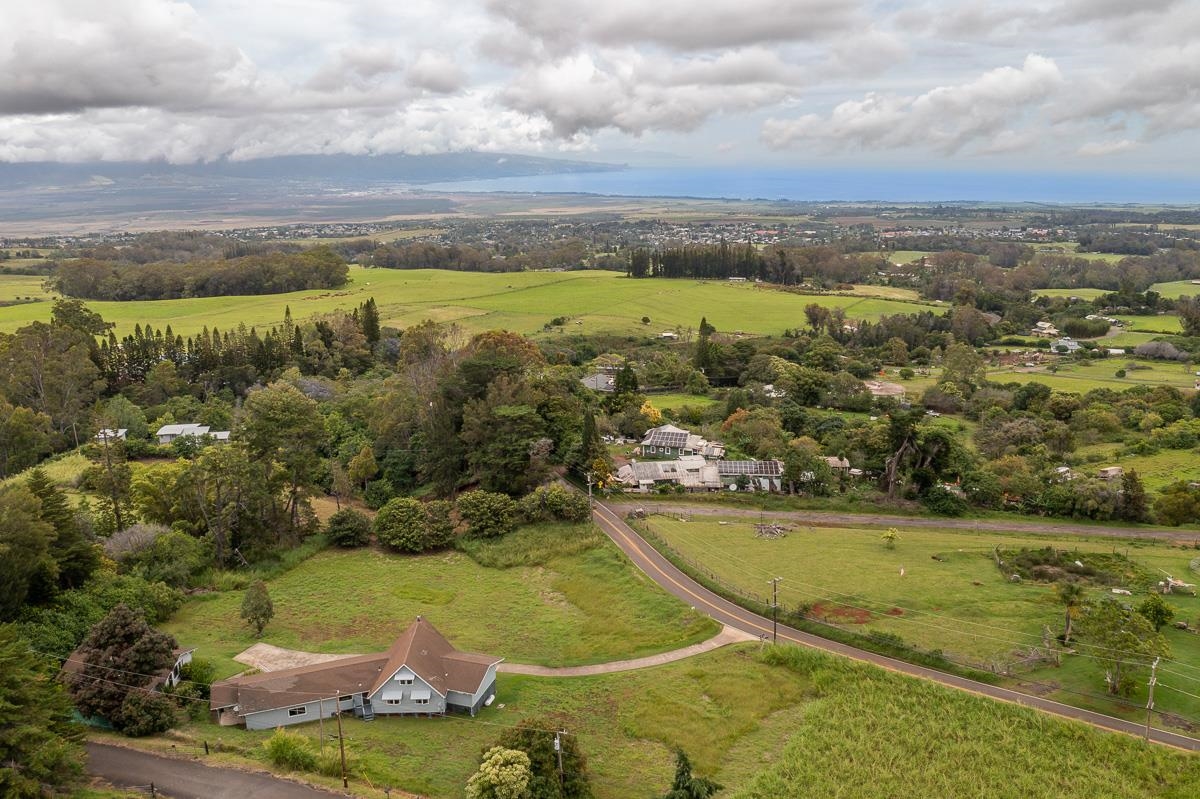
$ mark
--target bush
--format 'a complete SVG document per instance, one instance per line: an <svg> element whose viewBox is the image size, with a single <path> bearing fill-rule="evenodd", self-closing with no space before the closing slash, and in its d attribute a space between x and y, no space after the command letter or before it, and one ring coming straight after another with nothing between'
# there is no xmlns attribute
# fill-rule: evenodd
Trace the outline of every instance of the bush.
<svg viewBox="0 0 1200 799"><path fill-rule="evenodd" d="M114 718L108 719L124 734L131 737L141 737L166 731L174 726L176 719L174 706L166 696L147 690L133 690L127 694Z"/></svg>
<svg viewBox="0 0 1200 799"><path fill-rule="evenodd" d="M582 522L590 519L591 511L586 495L570 490L558 484L551 485L539 487L519 500L519 508L522 519L528 523L553 520L573 522Z"/></svg>
<svg viewBox="0 0 1200 799"><path fill-rule="evenodd" d="M371 521L365 514L352 508L343 508L331 516L326 526L326 535L330 543L339 547L350 548L363 546L368 543L371 531Z"/></svg>
<svg viewBox="0 0 1200 799"><path fill-rule="evenodd" d="M385 479L379 479L368 483L364 492L364 500L366 505L373 510L377 510L381 508L394 497L395 493L393 487L389 481Z"/></svg>
<svg viewBox="0 0 1200 799"><path fill-rule="evenodd" d="M382 508L376 517L374 524L375 533L379 541L392 549L414 553L423 552L426 548L425 521L425 513L421 503L417 500L405 497L390 499Z"/></svg>
<svg viewBox="0 0 1200 799"><path fill-rule="evenodd" d="M294 771L316 771L318 766L317 757L310 747L308 739L301 734L278 728L273 735L263 743L268 760L272 765Z"/></svg>
<svg viewBox="0 0 1200 799"><path fill-rule="evenodd" d="M938 515L947 516L962 516L967 510L967 502L955 493L940 486L934 486L922 496L922 501L930 511Z"/></svg>
<svg viewBox="0 0 1200 799"><path fill-rule="evenodd" d="M516 528L518 509L517 503L510 497L504 494L478 490L462 495L457 504L458 511L466 527L467 535L486 538L501 536L513 532Z"/></svg>

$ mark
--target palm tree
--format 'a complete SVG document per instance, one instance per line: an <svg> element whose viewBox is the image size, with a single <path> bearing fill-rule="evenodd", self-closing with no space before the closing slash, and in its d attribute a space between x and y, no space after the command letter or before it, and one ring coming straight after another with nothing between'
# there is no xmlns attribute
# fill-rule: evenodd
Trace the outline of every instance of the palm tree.
<svg viewBox="0 0 1200 799"><path fill-rule="evenodd" d="M1073 617L1078 607L1083 603L1084 591L1080 584L1073 582L1062 582L1056 584L1055 591L1059 603L1065 606L1065 628L1063 640L1065 646L1069 646L1072 629Z"/></svg>

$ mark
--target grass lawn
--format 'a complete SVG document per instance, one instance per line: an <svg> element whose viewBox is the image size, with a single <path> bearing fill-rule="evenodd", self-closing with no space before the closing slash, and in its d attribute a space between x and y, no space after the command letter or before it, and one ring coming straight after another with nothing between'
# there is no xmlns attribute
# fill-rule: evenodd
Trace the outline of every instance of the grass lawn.
<svg viewBox="0 0 1200 799"><path fill-rule="evenodd" d="M1106 290L1093 288L1072 288L1070 289L1038 289L1031 291L1035 296L1058 297L1075 297L1088 300L1091 300L1110 292Z"/></svg>
<svg viewBox="0 0 1200 799"><path fill-rule="evenodd" d="M748 284L738 285L722 281L655 279L634 280L613 272L588 271L557 273L533 272L493 274L424 270L365 269L351 266L349 283L341 289L306 291L275 295L130 302L89 302L88 306L116 325L118 334L128 333L136 322L164 328L169 323L176 334L192 334L205 326L225 330L241 324L264 327L280 323L288 306L296 319L356 306L374 296L384 324L405 327L426 319L458 323L470 332L501 328L521 333L539 333L551 318L569 316L567 330L584 333L611 331L639 335L696 326L703 315L721 331L739 330L753 334L775 334L804 324L803 307L812 303L844 309L849 318L877 319L884 314L911 313L940 307L891 299L842 295L801 295ZM11 331L30 321L48 319L49 305L43 302L0 308L0 331ZM0 276L0 293L8 280L28 281L24 276ZM639 321L644 315L652 319L649 329Z"/></svg>
<svg viewBox="0 0 1200 799"><path fill-rule="evenodd" d="M667 393L663 394L647 394L646 398L656 408L660 410L669 409L677 410L684 406L690 406L694 408L706 408L719 402L716 397L709 395L705 396L683 393Z"/></svg>
<svg viewBox="0 0 1200 799"><path fill-rule="evenodd" d="M917 261L921 258L933 254L929 251L901 250L887 250L876 253L885 257L892 263L903 265Z"/></svg>
<svg viewBox="0 0 1200 799"><path fill-rule="evenodd" d="M458 648L498 655L515 662L564 665L623 659L672 649L706 639L717 632L717 624L684 606L627 564L618 550L592 527L549 527L558 538L575 537L581 541L573 553L567 542L537 565L487 569L460 551L420 556L390 555L373 549L325 550L267 583L276 613L262 637L264 642L289 648L332 653L365 653L384 650L417 614L429 618ZM163 628L216 664L223 678L244 669L231 658L257 641L238 616L243 591L231 590L199 596L184 606ZM526 536L534 549L547 527L522 529L513 543L514 547Z"/></svg>
<svg viewBox="0 0 1200 799"><path fill-rule="evenodd" d="M1156 314L1158 315L1124 316L1115 317L1126 323L1127 329L1133 332L1144 332L1174 334L1182 334L1182 327L1179 318L1173 314Z"/></svg>
<svg viewBox="0 0 1200 799"><path fill-rule="evenodd" d="M988 371L989 380L1000 382L1041 382L1058 391L1083 393L1096 388L1110 388L1118 391L1136 385L1169 385L1188 390L1193 389L1195 377L1192 370L1182 364L1130 358L1123 356L1115 356L1104 359L1077 362L1064 359L1056 361L1057 371L1052 373L1045 366L1033 368L1015 367L994 368ZM1124 368L1126 375L1122 378L1116 377L1116 371ZM1131 362L1148 368L1128 369Z"/></svg>
<svg viewBox="0 0 1200 799"><path fill-rule="evenodd" d="M903 528L895 549L888 550L880 540L881 529L802 525L782 539L756 538L753 518L696 518L687 522L656 514L644 523L673 549L740 591L768 602L768 580L778 575L780 607L813 606L812 614L861 631L891 633L922 649L941 649L951 656L979 663L1008 663L1018 650L1041 645L1044 626L1060 633L1063 614L1048 583L1010 583L993 562L992 549L1038 548L1051 545L1083 552L1110 553L1116 548L1155 576L1160 568L1187 581L1190 561L1199 554L1193 549L1154 542L1128 542L1080 537L1054 538L1018 533L920 528ZM1103 687L1101 667L1095 660L1081 656L1071 661L1072 669L1054 669L1050 678L1073 690L1098 691ZM1181 662L1177 666L1200 679L1200 642L1194 634L1173 630L1163 630ZM1181 694L1158 699L1160 708L1200 718L1200 706ZM1179 618L1193 620L1200 611L1200 599L1174 595L1167 600L1177 608ZM1200 683L1183 683L1178 686L1200 695ZM1106 590L1094 587L1088 593L1099 596Z"/></svg>
<svg viewBox="0 0 1200 799"><path fill-rule="evenodd" d="M1190 795L1200 784L1195 756L1077 724L790 645L764 651L750 643L639 672L574 679L499 676L498 702L475 718L345 720L345 739L354 772L350 787L357 795L380 796L384 784L431 797L457 797L478 763L479 753L497 740L505 728L531 716L578 736L598 799L661 796L673 773L672 748L683 747L697 771L726 785L728 797L838 796L843 798L969 796L1029 798L1073 796L1165 797ZM261 742L272 734L193 723L171 737L141 742L162 749L177 741L220 740L223 751L214 761L261 757ZM292 726L317 744L319 725Z"/></svg>
<svg viewBox="0 0 1200 799"><path fill-rule="evenodd" d="M855 285L852 290L844 293L855 296L867 296L915 302L922 302L919 293L915 290L901 287L870 285Z"/></svg>
<svg viewBox="0 0 1200 799"><path fill-rule="evenodd" d="M1158 283L1151 286L1151 290L1157 292L1162 296L1169 299L1176 299L1182 296L1196 296L1200 295L1200 284L1196 284L1191 280L1183 280L1179 281Z"/></svg>
<svg viewBox="0 0 1200 799"><path fill-rule="evenodd" d="M1167 485L1180 480L1200 480L1200 453L1196 450L1163 450L1152 455L1118 456L1120 446L1113 444L1097 444L1082 450L1078 454L1100 454L1103 460L1081 468L1085 471L1094 471L1100 467L1110 465L1120 465L1127 471L1136 470L1148 491L1157 492Z"/></svg>

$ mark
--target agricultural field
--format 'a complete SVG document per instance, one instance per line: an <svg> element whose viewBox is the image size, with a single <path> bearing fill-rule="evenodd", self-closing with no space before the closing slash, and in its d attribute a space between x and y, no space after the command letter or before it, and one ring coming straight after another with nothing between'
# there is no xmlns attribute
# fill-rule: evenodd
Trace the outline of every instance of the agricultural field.
<svg viewBox="0 0 1200 799"><path fill-rule="evenodd" d="M1123 316L1115 317L1125 323L1127 329L1134 332L1146 332L1178 335L1182 333L1182 327L1179 317L1173 314L1157 314L1155 315L1131 316Z"/></svg>
<svg viewBox="0 0 1200 799"><path fill-rule="evenodd" d="M705 396L683 393L666 393L664 394L647 394L646 399L656 408L660 410L677 410L685 406L689 406L693 408L706 408L721 401L715 396L709 395Z"/></svg>
<svg viewBox="0 0 1200 799"><path fill-rule="evenodd" d="M1200 480L1200 453L1195 450L1177 450L1165 449L1151 455L1119 455L1121 447L1115 444L1096 444L1076 450L1075 456L1086 458L1097 467L1109 465L1121 465L1126 471L1135 470L1151 494L1178 480Z"/></svg>
<svg viewBox="0 0 1200 799"><path fill-rule="evenodd" d="M523 718L547 719L576 736L587 758L597 799L659 796L668 788L673 770L672 749L682 747L698 772L727 786L722 796L751 798L811 795L851 797L977 796L984 785L988 796L1034 799L1071 795L1136 797L1183 796L1200 787L1194 756L1163 747L1147 748L1135 739L1047 717L1031 710L978 697L814 651L784 645L776 649L744 644L657 668L621 674L571 679L499 675L497 704L470 718L345 720L345 739L352 771L351 788L362 795L381 796L378 786L388 785L440 799L459 796L482 751ZM177 743L220 740L222 753L214 759L239 763L262 758L262 743L270 734L193 722L170 738L146 740L143 745L165 749ZM314 723L292 728L319 746L320 727ZM308 775L309 779L332 786L335 780Z"/></svg>
<svg viewBox="0 0 1200 799"><path fill-rule="evenodd" d="M689 645L716 634L717 625L681 604L627 566L621 554L592 527L573 528L527 528L496 545L537 551L541 537L552 535L563 541L561 554L552 553L542 562L508 568L486 568L459 551L420 556L400 556L367 549L323 551L267 583L276 612L262 640L278 646L330 653L362 653L385 650L411 619L424 614L459 648L495 654L511 661L551 665L570 665L643 655ZM201 595L183 607L164 629L217 664L220 678L244 669L231 658L256 642L252 630L237 617L245 586L235 585L226 590ZM502 555L485 546L480 559Z"/></svg>
<svg viewBox="0 0 1200 799"><path fill-rule="evenodd" d="M351 267L349 283L343 288L270 295L131 302L89 302L88 306L116 325L118 334L130 332L135 323L164 327L169 323L177 334L191 334L206 326L223 330L241 325L265 327L280 323L287 307L297 320L339 309L350 309L374 296L384 324L405 327L427 319L457 323L470 333L499 328L526 334L541 333L551 318L566 317L569 324L556 330L591 334L605 331L642 334L696 327L703 315L722 332L742 331L748 334L780 334L784 329L804 326L803 307L812 303L843 309L849 318L878 319L881 315L941 310L940 306L873 297L796 294L753 285L662 279L630 279L619 273L594 271L565 272L471 273L436 270L392 270ZM47 304L35 303L0 308L0 331L9 331L50 314ZM0 293L8 280L29 280L22 276L0 276ZM643 316L652 319L649 326L640 323Z"/></svg>
<svg viewBox="0 0 1200 799"><path fill-rule="evenodd" d="M1151 290L1157 292L1162 296L1169 299L1176 299L1182 296L1200 296L1200 284L1197 284L1190 280L1182 280L1155 284L1151 286Z"/></svg>
<svg viewBox="0 0 1200 799"><path fill-rule="evenodd" d="M1162 577L1160 569L1183 579L1200 580L1189 568L1196 550L1166 543L1079 537L1055 538L1013 532L956 530L929 527L901 529L894 550L884 546L881 527L800 525L781 539L759 538L755 533L756 518L693 517L690 521L655 514L644 524L668 546L740 592L767 600L767 581L778 575L780 607L791 610L804 605L812 616L858 630L895 634L918 649L942 649L949 657L977 664L1008 664L1019 658L1018 651L1042 645L1044 628L1061 633L1063 613L1050 585L1029 580L1013 583L994 563L995 547L1007 552L1053 546L1069 550L1076 557L1118 557L1138 574L1127 587L1144 597L1148 586ZM1103 693L1103 668L1085 653L1067 660L1070 666L1034 672L1035 679L1054 681L1064 692ZM1172 665L1200 677L1200 635L1172 629L1163 629L1175 655ZM1156 698L1160 709L1200 718L1200 702L1180 693ZM1178 618L1195 622L1200 606L1199 598L1174 594L1167 599L1176 609ZM1200 683L1177 686L1200 695ZM1107 588L1092 587L1089 595L1106 594ZM1124 712L1110 706L1105 712Z"/></svg>
<svg viewBox="0 0 1200 799"><path fill-rule="evenodd" d="M1087 300L1092 300L1103 295L1111 292L1101 289L1091 288L1077 288L1065 289L1050 288L1046 289L1038 289L1031 291L1034 296L1057 297L1075 297Z"/></svg>
<svg viewBox="0 0 1200 799"><path fill-rule="evenodd" d="M875 297L921 303L924 302L916 290L901 287L868 285L855 285L852 290L842 293L852 296Z"/></svg>
<svg viewBox="0 0 1200 799"><path fill-rule="evenodd" d="M1191 390L1194 386L1195 376L1192 369L1182 364L1114 356L1106 359L1077 362L1065 360L1055 363L1056 371L1051 372L1047 365L1035 367L1001 367L988 370L988 379L997 382L1041 382L1058 391L1083 393L1098 388L1121 390L1136 385L1170 385L1180 389ZM1125 377L1116 377L1117 370L1125 370ZM1137 368L1130 369L1130 364L1135 364Z"/></svg>

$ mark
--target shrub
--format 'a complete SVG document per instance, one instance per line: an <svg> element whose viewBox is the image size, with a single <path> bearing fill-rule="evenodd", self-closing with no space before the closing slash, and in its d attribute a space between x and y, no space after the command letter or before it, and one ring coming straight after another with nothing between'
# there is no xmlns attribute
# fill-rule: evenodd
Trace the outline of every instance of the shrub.
<svg viewBox="0 0 1200 799"><path fill-rule="evenodd" d="M314 771L318 768L317 757L310 747L308 739L301 734L278 728L273 735L263 743L268 760L272 765L294 771Z"/></svg>
<svg viewBox="0 0 1200 799"><path fill-rule="evenodd" d="M591 510L586 496L557 484L542 486L519 500L520 513L523 520L528 523L553 520L573 522L583 522L590 518Z"/></svg>
<svg viewBox="0 0 1200 799"><path fill-rule="evenodd" d="M327 523L326 534L329 541L336 546L347 548L360 547L368 543L371 531L371 522L365 514L352 508L343 508L332 515Z"/></svg>
<svg viewBox="0 0 1200 799"><path fill-rule="evenodd" d="M373 510L377 510L381 508L390 500L394 497L395 493L391 483L385 479L379 479L368 483L364 492L364 500L366 505Z"/></svg>
<svg viewBox="0 0 1200 799"><path fill-rule="evenodd" d="M398 497L390 500L384 505L376 517L374 527L378 540L390 548L401 551L417 553L426 550L425 513L421 503L415 499L404 497Z"/></svg>
<svg viewBox="0 0 1200 799"><path fill-rule="evenodd" d="M513 532L516 528L518 509L517 503L505 494L476 490L463 495L459 499L457 505L458 511L466 527L466 533L471 536L488 538L500 536Z"/></svg>
<svg viewBox="0 0 1200 799"><path fill-rule="evenodd" d="M967 502L955 493L940 486L934 486L922 497L922 501L930 511L936 514L946 516L961 516L967 511Z"/></svg>
<svg viewBox="0 0 1200 799"><path fill-rule="evenodd" d="M174 706L166 696L147 690L133 690L127 694L118 711L110 721L124 734L131 737L140 737L166 731L174 726L176 719Z"/></svg>

